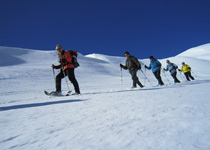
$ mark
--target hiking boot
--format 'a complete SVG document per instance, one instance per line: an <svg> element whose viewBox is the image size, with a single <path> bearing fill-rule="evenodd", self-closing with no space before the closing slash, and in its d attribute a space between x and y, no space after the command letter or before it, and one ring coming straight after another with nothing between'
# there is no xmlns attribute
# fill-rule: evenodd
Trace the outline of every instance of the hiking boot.
<svg viewBox="0 0 210 150"><path fill-rule="evenodd" d="M136 86L132 86L131 89L133 89L138 88Z"/></svg>
<svg viewBox="0 0 210 150"><path fill-rule="evenodd" d="M80 95L80 92L76 92L71 95Z"/></svg>
<svg viewBox="0 0 210 150"><path fill-rule="evenodd" d="M60 91L53 91L49 93L51 94L49 95L56 96L61 96L62 95Z"/></svg>
<svg viewBox="0 0 210 150"><path fill-rule="evenodd" d="M142 85L139 86L142 88L144 88L144 86Z"/></svg>

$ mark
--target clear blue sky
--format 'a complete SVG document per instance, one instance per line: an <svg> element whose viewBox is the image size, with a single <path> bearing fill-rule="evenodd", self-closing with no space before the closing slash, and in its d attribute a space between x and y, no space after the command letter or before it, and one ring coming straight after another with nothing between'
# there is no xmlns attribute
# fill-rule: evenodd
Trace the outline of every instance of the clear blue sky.
<svg viewBox="0 0 210 150"><path fill-rule="evenodd" d="M157 58L164 58L176 55L189 48L208 43L210 43L210 0L55 0L0 0L0 46L6 46L45 50L53 50L57 44L63 45L64 49L75 49L84 54L97 53L118 56L124 56L124 52L127 51L139 58L147 58L151 55Z"/></svg>

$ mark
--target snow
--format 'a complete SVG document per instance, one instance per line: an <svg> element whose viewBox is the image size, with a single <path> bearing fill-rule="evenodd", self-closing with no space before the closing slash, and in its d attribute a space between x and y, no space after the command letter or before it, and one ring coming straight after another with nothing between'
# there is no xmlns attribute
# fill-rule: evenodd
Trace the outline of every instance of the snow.
<svg viewBox="0 0 210 150"><path fill-rule="evenodd" d="M182 83L175 85L169 72L161 73L163 81L166 85L162 87L152 87L158 83L151 71L146 70L146 74L151 84L147 81L142 73L138 71L138 76L140 80L146 87L142 89L130 89L132 82L130 74L124 70L122 72L122 79L119 66L120 62L124 64L126 59L123 57L117 57L98 54L92 54L85 56L79 53L78 60L81 66L75 70L76 77L79 83L82 95L63 97L48 97L42 92L46 90L50 91L54 90L54 78L52 70L50 66L57 63L57 56L55 51L45 51L6 47L0 47L0 144L1 150L15 149L28 150L46 149L79 150L129 150L164 150L168 149L173 150L210 150L210 96L209 92L210 80L210 72L209 68L210 62L209 54L210 44L206 44L188 50L176 56L160 60L164 68L168 59L180 67L183 61L191 66L192 70L192 75L197 79L194 81L187 82L183 74L178 73L177 76ZM144 64L149 65L149 59L140 60L143 72L145 73ZM64 78L62 84L63 94L68 90ZM73 87L69 81L70 87L73 91Z"/></svg>

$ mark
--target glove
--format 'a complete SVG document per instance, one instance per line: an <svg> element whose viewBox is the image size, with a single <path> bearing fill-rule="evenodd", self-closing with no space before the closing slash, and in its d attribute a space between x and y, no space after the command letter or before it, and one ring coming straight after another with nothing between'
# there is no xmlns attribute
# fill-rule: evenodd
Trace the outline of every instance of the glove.
<svg viewBox="0 0 210 150"><path fill-rule="evenodd" d="M124 67L121 63L120 66L122 69Z"/></svg>
<svg viewBox="0 0 210 150"><path fill-rule="evenodd" d="M51 66L54 70L54 64L53 64Z"/></svg>
<svg viewBox="0 0 210 150"><path fill-rule="evenodd" d="M178 71L181 71L179 68Z"/></svg>
<svg viewBox="0 0 210 150"><path fill-rule="evenodd" d="M147 68L146 64L145 67L146 68Z"/></svg>

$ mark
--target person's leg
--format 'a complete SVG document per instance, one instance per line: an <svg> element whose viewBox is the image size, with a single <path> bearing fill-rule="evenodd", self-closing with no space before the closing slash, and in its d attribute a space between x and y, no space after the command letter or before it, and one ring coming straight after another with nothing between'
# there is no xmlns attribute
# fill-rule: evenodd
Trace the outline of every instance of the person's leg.
<svg viewBox="0 0 210 150"><path fill-rule="evenodd" d="M189 72L185 72L187 73L184 73L187 80L190 81L189 76Z"/></svg>
<svg viewBox="0 0 210 150"><path fill-rule="evenodd" d="M80 94L80 91L78 83L75 77L74 70L74 68L69 68L65 70L66 74L67 74L69 79L73 85L76 93Z"/></svg>
<svg viewBox="0 0 210 150"><path fill-rule="evenodd" d="M171 74L173 78L175 83L180 83L180 82L177 78L177 72L176 72L172 74Z"/></svg>
<svg viewBox="0 0 210 150"><path fill-rule="evenodd" d="M63 72L60 72L56 77L56 83L55 88L56 86L56 92L61 92L61 79L65 77L64 76Z"/></svg>
<svg viewBox="0 0 210 150"><path fill-rule="evenodd" d="M159 85L164 85L164 84L161 78L160 74L160 70L159 70L155 72L154 73L154 74L156 78L158 81Z"/></svg>
<svg viewBox="0 0 210 150"><path fill-rule="evenodd" d="M135 88L137 83L137 77L136 73L138 73L134 70L130 71L133 82L133 88Z"/></svg>
<svg viewBox="0 0 210 150"><path fill-rule="evenodd" d="M193 81L194 79L194 78L191 74L191 72L189 72L189 76Z"/></svg>

